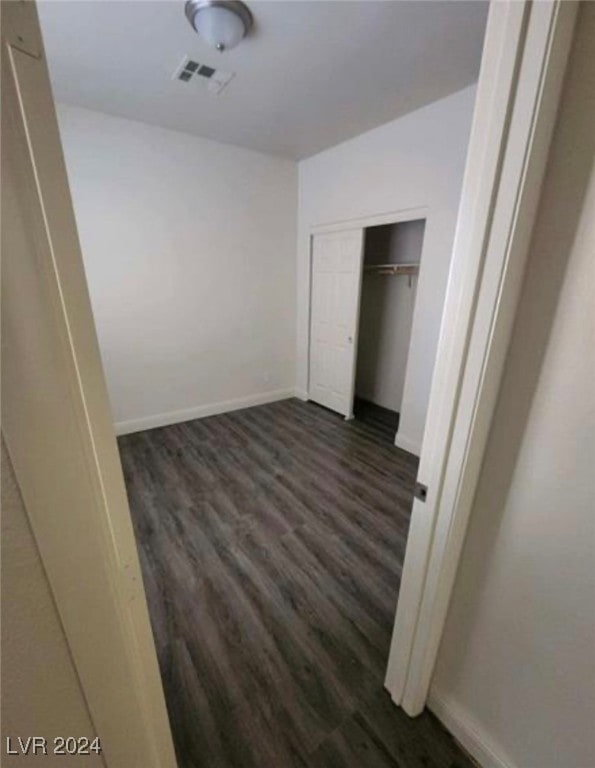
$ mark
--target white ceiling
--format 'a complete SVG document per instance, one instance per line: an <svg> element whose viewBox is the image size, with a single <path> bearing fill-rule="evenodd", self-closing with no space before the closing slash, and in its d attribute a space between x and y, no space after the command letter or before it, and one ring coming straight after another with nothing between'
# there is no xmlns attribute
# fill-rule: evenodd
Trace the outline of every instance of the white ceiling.
<svg viewBox="0 0 595 768"><path fill-rule="evenodd" d="M220 54L201 41L184 18L184 0L156 0L41 0L38 5L56 100L296 159L306 157L464 87L477 79L488 3L440 0L435 2L315 0L248 2L256 20L254 30L237 48ZM202 84L185 84L170 78L185 53L200 62L237 74L220 96L210 94Z"/></svg>

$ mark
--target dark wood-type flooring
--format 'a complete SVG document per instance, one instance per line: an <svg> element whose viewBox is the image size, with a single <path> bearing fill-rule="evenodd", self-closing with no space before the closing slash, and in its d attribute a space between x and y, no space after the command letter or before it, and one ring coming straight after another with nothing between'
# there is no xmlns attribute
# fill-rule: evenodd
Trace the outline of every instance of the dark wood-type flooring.
<svg viewBox="0 0 595 768"><path fill-rule="evenodd" d="M388 442L389 445L394 445L394 441L398 428L400 415L399 413L383 407L361 398L356 397L354 403L354 416L356 420L366 425L371 433L377 437L380 442Z"/></svg>
<svg viewBox="0 0 595 768"><path fill-rule="evenodd" d="M363 421L344 422L340 417L313 404L290 400L121 437L119 441L168 709L180 768L460 768L472 765L448 734L430 714L411 720L392 704L383 685L409 520L416 461Z"/></svg>

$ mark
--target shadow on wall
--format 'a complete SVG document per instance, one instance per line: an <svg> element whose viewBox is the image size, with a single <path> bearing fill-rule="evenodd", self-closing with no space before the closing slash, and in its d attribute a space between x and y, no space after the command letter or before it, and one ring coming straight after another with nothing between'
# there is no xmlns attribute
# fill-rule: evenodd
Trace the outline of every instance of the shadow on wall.
<svg viewBox="0 0 595 768"><path fill-rule="evenodd" d="M401 406L402 388L389 399L383 398L378 391L378 380L382 380L383 374L388 378L383 370L384 359L388 357L387 348L391 342L391 335L395 331L390 325L390 303L392 299L386 283L393 278L385 278L372 276L363 278L361 293L361 305L356 380L356 394L364 399L395 411L399 413Z"/></svg>

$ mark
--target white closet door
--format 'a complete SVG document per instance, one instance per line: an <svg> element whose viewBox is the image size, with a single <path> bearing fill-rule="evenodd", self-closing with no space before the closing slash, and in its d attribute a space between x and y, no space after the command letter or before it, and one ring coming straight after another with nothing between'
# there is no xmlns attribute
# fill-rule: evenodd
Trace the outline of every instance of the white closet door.
<svg viewBox="0 0 595 768"><path fill-rule="evenodd" d="M352 416L357 342L357 333L363 252L363 228L313 236L310 342L309 398L349 418Z"/></svg>

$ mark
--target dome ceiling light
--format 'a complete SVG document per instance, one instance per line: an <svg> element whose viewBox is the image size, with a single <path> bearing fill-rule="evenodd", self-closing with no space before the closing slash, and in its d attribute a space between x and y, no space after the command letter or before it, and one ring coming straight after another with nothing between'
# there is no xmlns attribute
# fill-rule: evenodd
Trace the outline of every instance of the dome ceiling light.
<svg viewBox="0 0 595 768"><path fill-rule="evenodd" d="M210 45L220 51L235 48L247 34L253 25L253 17L251 12L245 4L239 0L187 0L185 8L186 17L197 34Z"/></svg>

